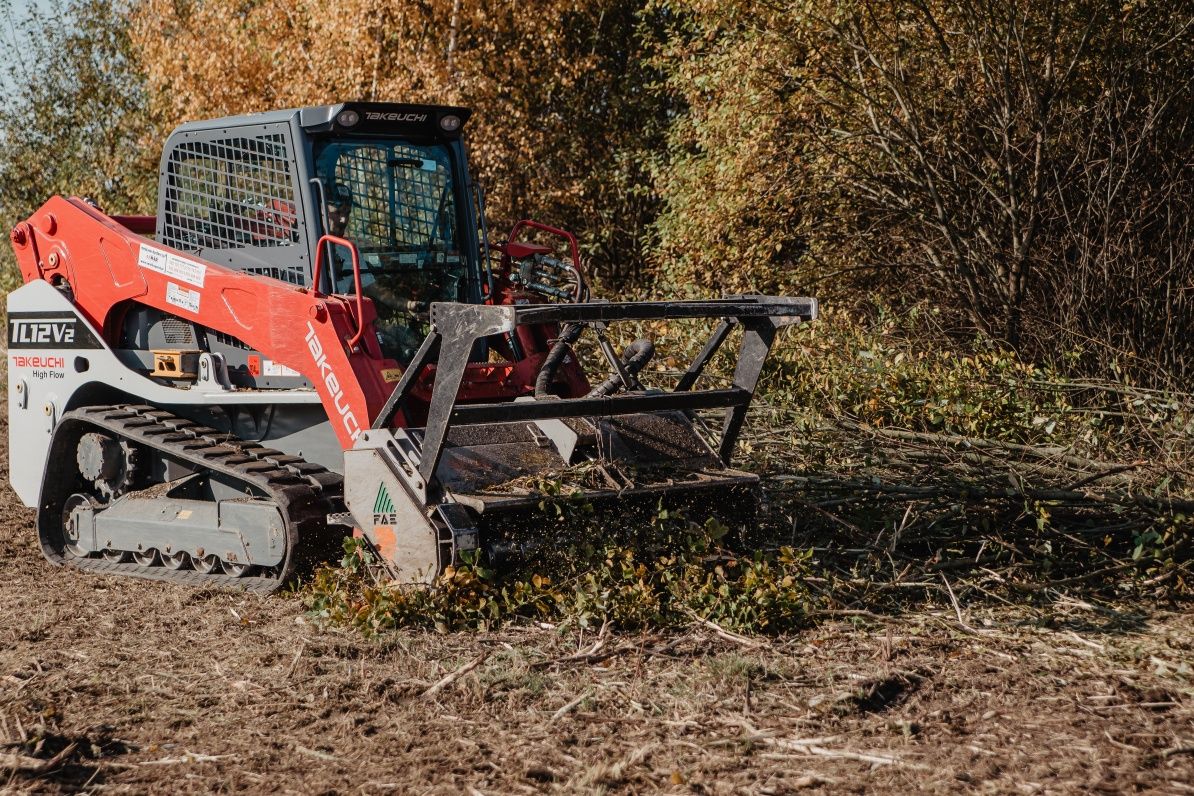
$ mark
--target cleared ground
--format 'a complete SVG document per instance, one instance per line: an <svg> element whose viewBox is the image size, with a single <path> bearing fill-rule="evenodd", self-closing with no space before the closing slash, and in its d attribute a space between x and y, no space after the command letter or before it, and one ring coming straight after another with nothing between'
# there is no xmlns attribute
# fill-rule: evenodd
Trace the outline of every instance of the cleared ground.
<svg viewBox="0 0 1194 796"><path fill-rule="evenodd" d="M50 566L36 549L31 515L8 489L6 469L0 494L0 791L481 793L558 792L992 792L997 793L1194 792L1194 622L1189 615L1098 606L1062 597L1045 608L950 606L906 616L850 617L781 641L737 639L704 627L664 637L606 635L527 627L486 634L392 633L376 641L309 623L296 596L261 598L90 576ZM7 467L7 429L0 427L1 459Z"/></svg>

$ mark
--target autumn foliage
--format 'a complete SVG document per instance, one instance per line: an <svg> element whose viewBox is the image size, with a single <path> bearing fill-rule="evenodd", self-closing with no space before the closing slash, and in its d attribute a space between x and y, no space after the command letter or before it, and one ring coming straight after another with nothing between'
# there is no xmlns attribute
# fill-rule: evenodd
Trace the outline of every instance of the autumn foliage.
<svg viewBox="0 0 1194 796"><path fill-rule="evenodd" d="M672 295L756 291L812 293L838 305L858 306L878 296L887 306L928 305L958 345L994 345L1066 371L1160 385L1182 385L1194 370L1194 3L995 0L842 0L773 4L739 0L420 0L119 0L67 0L68 26L21 27L26 67L15 96L0 104L0 218L22 218L45 192L78 189L120 209L144 209L154 187L154 155L168 131L181 120L351 99L465 104L475 109L468 140L495 231L526 215L575 229L605 290Z"/></svg>
<svg viewBox="0 0 1194 796"><path fill-rule="evenodd" d="M640 235L654 217L655 201L638 190L649 178L628 154L658 146L661 137L660 100L645 94L651 74L638 33L641 1L520 2L447 0L403 4L381 0L265 0L261 2L144 0L133 5L132 34L146 77L161 133L187 119L356 99L469 105L476 112L468 137L474 169L487 189L491 212L499 227L525 215L539 215L585 231L588 251L609 275L624 276L641 264Z"/></svg>

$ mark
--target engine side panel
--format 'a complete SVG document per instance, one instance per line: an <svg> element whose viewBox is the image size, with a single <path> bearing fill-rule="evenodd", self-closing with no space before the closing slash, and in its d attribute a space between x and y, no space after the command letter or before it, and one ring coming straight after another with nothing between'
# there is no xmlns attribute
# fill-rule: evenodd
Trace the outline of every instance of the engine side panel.
<svg viewBox="0 0 1194 796"><path fill-rule="evenodd" d="M187 389L168 386L131 370L104 341L99 332L61 292L43 280L35 280L8 294L9 330L8 373L10 456L10 482L25 506L38 506L51 434L63 413L79 406L129 399L174 409L181 414L207 418L218 412L246 418L241 425L227 429L248 439L248 418L275 413L274 426L261 436L280 450L302 454L338 472L342 470L342 455L319 396L314 390L222 390L218 385L196 382Z"/></svg>
<svg viewBox="0 0 1194 796"><path fill-rule="evenodd" d="M293 369L315 385L343 447L349 449L394 387L382 374L383 360L374 335L369 333L375 315L370 302L361 301L361 347L350 351L344 342L358 333L357 302L336 296L323 296L268 277L247 274L185 254L140 238L81 200L55 197L13 232L14 249L26 283L41 281L70 287L78 312L108 339L114 339L121 319L119 309L131 301L154 307L235 338L274 361ZM117 271L129 278L119 281L111 275Z"/></svg>

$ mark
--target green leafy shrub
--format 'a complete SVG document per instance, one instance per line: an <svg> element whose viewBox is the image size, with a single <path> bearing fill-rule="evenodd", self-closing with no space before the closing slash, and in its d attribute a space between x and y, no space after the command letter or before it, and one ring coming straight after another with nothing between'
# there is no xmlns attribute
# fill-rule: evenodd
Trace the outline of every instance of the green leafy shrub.
<svg viewBox="0 0 1194 796"><path fill-rule="evenodd" d="M1192 260L1190 201L1194 169L1188 156L1192 103L1171 101L1191 93L1189 3L1076 3L1053 0L962 3L850 0L763 4L741 0L658 0L672 15L655 51L663 86L688 108L667 127L667 148L653 163L662 208L654 223L656 275L682 293L800 291L844 302L927 300L949 312L949 326L963 339L976 328L1034 360L1105 378L1120 369L1142 382L1179 387L1190 380L1194 317L1188 286Z"/></svg>
<svg viewBox="0 0 1194 796"><path fill-rule="evenodd" d="M1013 352L980 339L960 351L924 333L931 325L933 312L920 306L899 312L881 307L873 320L830 309L817 324L794 330L777 349L765 386L772 402L810 408L825 416L847 416L872 425L1030 443L1063 437L1074 430L1072 405L1067 394L1049 385L1061 378L1056 372L1024 361Z"/></svg>
<svg viewBox="0 0 1194 796"><path fill-rule="evenodd" d="M713 520L701 526L660 508L653 531L666 533L674 547L668 554L658 552L660 539L637 546L614 544L593 547L573 546L567 556L558 555L503 573L492 571L477 556L445 571L431 587L390 582L378 574L367 545L359 540L346 540L346 556L339 566L322 568L303 592L308 610L318 619L374 633L397 627L420 627L440 630L489 629L507 622L536 620L587 627L609 625L623 630L688 626L695 621L711 621L728 630L746 633L781 633L806 624L811 599L804 580L810 571L808 554L785 547L740 558L723 545L728 528Z"/></svg>

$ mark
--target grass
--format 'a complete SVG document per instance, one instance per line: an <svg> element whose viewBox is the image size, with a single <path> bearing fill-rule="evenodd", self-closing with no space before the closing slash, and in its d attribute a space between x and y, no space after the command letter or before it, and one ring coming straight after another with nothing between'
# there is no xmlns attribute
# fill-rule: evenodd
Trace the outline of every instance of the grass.
<svg viewBox="0 0 1194 796"><path fill-rule="evenodd" d="M513 572L491 572L480 559L451 570L431 590L394 585L372 565L363 546L352 546L341 566L322 570L306 591L309 610L324 620L375 633L403 626L482 630L514 622L637 630L679 629L702 621L730 634L783 635L830 617L909 611L928 604L1035 602L1064 591L1093 599L1145 599L1157 604L1185 603L1191 595L1191 553L1194 548L1194 397L1146 390L1125 382L1072 381L979 339L962 346L934 332L935 313L916 308L902 313L881 310L864 317L828 312L818 323L792 330L778 343L738 456L763 476L768 496L760 534L745 548L715 520L671 514L662 504L654 518L611 535L610 517L594 517L568 486L551 480L531 485L542 496L545 522L576 526L566 537L604 540L595 546L571 548L553 560L531 561ZM703 342L694 325L635 324L619 342L650 333L663 350L691 354ZM647 380L662 387L675 375L675 362L663 353ZM732 341L710 367L711 383L732 372Z"/></svg>

